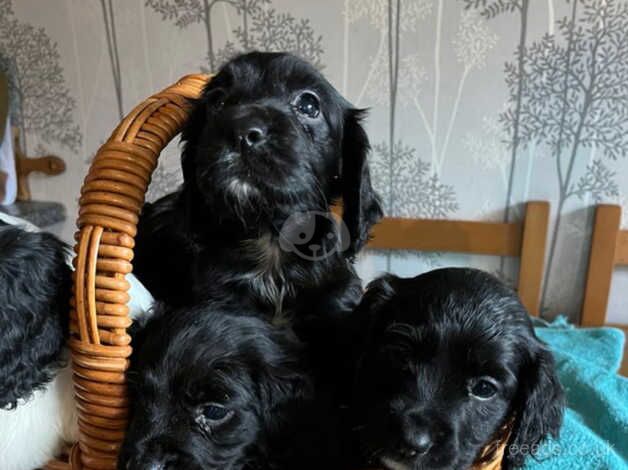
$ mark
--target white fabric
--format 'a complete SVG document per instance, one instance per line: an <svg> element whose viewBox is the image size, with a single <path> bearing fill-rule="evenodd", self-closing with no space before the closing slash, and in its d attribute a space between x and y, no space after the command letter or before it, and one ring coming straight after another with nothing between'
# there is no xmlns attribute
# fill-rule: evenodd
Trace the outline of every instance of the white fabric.
<svg viewBox="0 0 628 470"><path fill-rule="evenodd" d="M0 220L10 225L14 225L19 226L25 230L31 232L36 232L40 231L40 229L26 220L12 216L2 212L0 212Z"/></svg>
<svg viewBox="0 0 628 470"><path fill-rule="evenodd" d="M15 410L0 410L0 470L30 470L40 467L58 455L64 442L74 442L78 439L77 412L73 398L71 369L68 364L45 389L37 392L26 402L19 403ZM144 286L132 275L127 275L127 280L131 286L129 292L130 297L129 308L131 317L135 318L148 312L153 302L153 298ZM37 227L23 220L0 212L0 220L13 225L18 225L29 231L40 231Z"/></svg>
<svg viewBox="0 0 628 470"><path fill-rule="evenodd" d="M8 175L8 176L4 190L4 197L0 197L0 205L7 205L11 204L15 201L17 193L17 180L15 166L15 159L13 149L12 134L11 130L10 117L7 116L4 135L2 142L0 142L0 170Z"/></svg>
<svg viewBox="0 0 628 470"><path fill-rule="evenodd" d="M42 467L52 459L60 454L64 442L74 442L78 439L77 412L73 398L71 369L69 365L59 371L58 375L50 382L45 390L36 391L28 401L20 403L14 410L0 410L0 465L3 470L30 470Z"/></svg>
<svg viewBox="0 0 628 470"><path fill-rule="evenodd" d="M128 292L130 299L128 306L129 306L129 314L132 319L135 319L150 313L150 309L154 300L151 294L137 278L132 274L126 275L126 279L130 284L130 288Z"/></svg>

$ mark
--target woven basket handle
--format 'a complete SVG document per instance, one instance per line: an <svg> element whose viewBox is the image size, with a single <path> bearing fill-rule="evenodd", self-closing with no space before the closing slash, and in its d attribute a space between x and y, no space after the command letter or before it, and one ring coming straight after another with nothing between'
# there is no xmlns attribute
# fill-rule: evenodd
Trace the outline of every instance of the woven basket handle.
<svg viewBox="0 0 628 470"><path fill-rule="evenodd" d="M124 276L132 271L133 249L139 215L150 180L161 151L182 128L188 117L189 99L198 97L210 77L203 75L189 75L139 104L122 120L109 139L97 152L82 186L79 204L74 264L75 271L70 313L70 336L75 394L79 415L80 439L71 452L71 465L73 469L115 470L118 454L127 425L128 401L125 373L131 352L131 337L125 332L132 322L128 315L129 285Z"/></svg>

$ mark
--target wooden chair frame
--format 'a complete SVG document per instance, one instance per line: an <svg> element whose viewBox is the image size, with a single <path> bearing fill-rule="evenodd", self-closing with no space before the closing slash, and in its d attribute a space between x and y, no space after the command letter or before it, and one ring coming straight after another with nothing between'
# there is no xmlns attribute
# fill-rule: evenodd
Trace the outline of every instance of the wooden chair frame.
<svg viewBox="0 0 628 470"><path fill-rule="evenodd" d="M386 218L373 228L373 236L369 244L369 248L426 251L441 251L500 256L521 257L518 285L518 293L522 302L531 315L539 316L540 296L542 285L550 205L545 201L531 201L526 203L523 221L510 223L500 223L454 220Z"/></svg>
<svg viewBox="0 0 628 470"><path fill-rule="evenodd" d="M610 326L621 329L628 335L628 324L607 324L606 319L613 272L617 266L628 266L628 230L620 230L622 210L618 205L601 204L596 207L589 262L580 322L582 326L591 327ZM620 374L628 377L628 341L625 346L623 362L620 369Z"/></svg>
<svg viewBox="0 0 628 470"><path fill-rule="evenodd" d="M620 230L622 209L619 205L613 205L601 204L596 207L594 224L584 298L581 315L581 326L596 327L605 325L613 271L618 266L628 266L628 230Z"/></svg>

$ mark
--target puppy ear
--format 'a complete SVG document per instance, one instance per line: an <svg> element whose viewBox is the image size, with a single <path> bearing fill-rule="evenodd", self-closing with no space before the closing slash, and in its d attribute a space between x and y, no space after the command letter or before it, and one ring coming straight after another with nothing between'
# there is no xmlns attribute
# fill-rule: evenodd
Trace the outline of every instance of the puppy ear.
<svg viewBox="0 0 628 470"><path fill-rule="evenodd" d="M389 320L386 314L386 307L395 294L398 277L391 274L386 274L370 282L367 286L360 302L351 314L352 316L350 323L353 328L351 335L353 339L351 346L353 350L354 361L359 361L363 354L370 349L369 346L377 341L378 336L384 331L385 327Z"/></svg>
<svg viewBox="0 0 628 470"><path fill-rule="evenodd" d="M66 312L71 290L71 271L66 263L67 247L52 235L44 233L29 233L15 227L3 227L0 232L0 359L0 408L15 408L19 400L29 398L32 393L45 387L54 377L57 371L64 363L63 347L68 333Z"/></svg>
<svg viewBox="0 0 628 470"><path fill-rule="evenodd" d="M271 410L276 407L284 405L290 402L297 402L310 397L312 393L312 386L311 382L306 375L286 366L267 365L262 371L259 380L259 386L261 401L264 405L264 409Z"/></svg>
<svg viewBox="0 0 628 470"><path fill-rule="evenodd" d="M184 144L181 156L181 163L184 182L184 190L192 188L196 186L196 162L195 160L198 147L203 136L203 129L207 126L208 117L211 107L210 102L212 93L218 88L220 88L220 79L215 77L206 84L200 97L195 99L188 99L191 110L187 121L185 124L181 133L181 142Z"/></svg>
<svg viewBox="0 0 628 470"><path fill-rule="evenodd" d="M274 330L268 334L269 343L260 356L262 362L257 366L256 381L259 387L260 398L266 409L270 409L288 401L298 401L312 395L312 384L307 375L302 372L302 365L300 359L303 353L301 346L288 332Z"/></svg>
<svg viewBox="0 0 628 470"><path fill-rule="evenodd" d="M181 157L181 164L184 183L184 187L188 188L195 185L195 179L196 169L195 156L198 145L198 141L201 131L207 120L207 112L205 98L194 99L189 100L192 108L188 120L183 129L181 135L181 140L184 145Z"/></svg>
<svg viewBox="0 0 628 470"><path fill-rule="evenodd" d="M356 255L368 240L370 228L383 216L379 198L372 188L367 158L370 148L368 138L360 122L364 116L365 110L350 109L346 114L344 124L342 146L342 173L343 221L348 229L350 240L349 247L346 253L350 258Z"/></svg>
<svg viewBox="0 0 628 470"><path fill-rule="evenodd" d="M150 311L134 319L131 325L127 330L127 334L131 337L133 350L134 352L140 350L145 340L145 332L147 324L159 315L160 305L157 300L153 306L152 306Z"/></svg>
<svg viewBox="0 0 628 470"><path fill-rule="evenodd" d="M370 318L371 322L370 329L378 329L376 324L385 320L383 309L386 304L393 298L397 289L396 283L400 279L396 276L391 274L386 274L371 281L367 286L364 294L357 309L362 311L362 315L366 318Z"/></svg>
<svg viewBox="0 0 628 470"><path fill-rule="evenodd" d="M518 396L515 401L515 420L506 452L506 459L512 467L521 467L529 454L534 455L538 449L539 444L549 435L557 438L562 421L564 405L563 391L555 371L554 359L545 346L539 343L539 348L536 354L524 369L521 375Z"/></svg>
<svg viewBox="0 0 628 470"><path fill-rule="evenodd" d="M171 313L173 318L179 312L172 313L165 302L155 300L148 310L134 317L131 325L127 330L127 334L131 337L132 341L133 354L135 354L141 350L146 340L150 335L147 327L162 318L167 316ZM134 362L132 359L131 366L133 369Z"/></svg>

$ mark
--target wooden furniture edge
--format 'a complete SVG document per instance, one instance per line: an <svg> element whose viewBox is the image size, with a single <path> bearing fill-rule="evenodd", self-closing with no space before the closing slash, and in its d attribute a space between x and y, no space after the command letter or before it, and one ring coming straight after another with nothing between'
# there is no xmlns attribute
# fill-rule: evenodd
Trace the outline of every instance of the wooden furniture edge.
<svg viewBox="0 0 628 470"><path fill-rule="evenodd" d="M603 204L596 207L589 260L586 278L585 291L581 314L581 326L604 326L613 270L615 265L617 241L620 226L621 212L620 206Z"/></svg>

